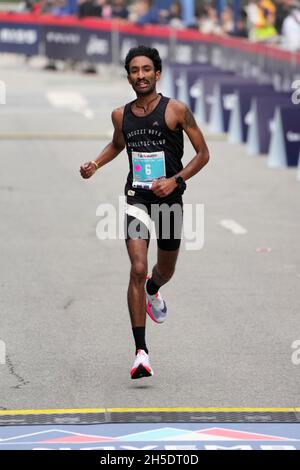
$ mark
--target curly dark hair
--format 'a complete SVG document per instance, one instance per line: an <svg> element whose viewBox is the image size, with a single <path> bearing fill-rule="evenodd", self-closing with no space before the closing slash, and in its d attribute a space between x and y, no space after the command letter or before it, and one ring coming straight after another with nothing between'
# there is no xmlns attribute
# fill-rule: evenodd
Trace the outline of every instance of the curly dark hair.
<svg viewBox="0 0 300 470"><path fill-rule="evenodd" d="M128 53L125 59L125 68L128 74L129 74L129 66L130 62L134 57L141 56L145 56L152 60L152 61L154 65L155 71L160 71L161 73L162 67L162 63L159 54L158 50L155 48L151 48L143 45L139 45L138 47L131 48Z"/></svg>

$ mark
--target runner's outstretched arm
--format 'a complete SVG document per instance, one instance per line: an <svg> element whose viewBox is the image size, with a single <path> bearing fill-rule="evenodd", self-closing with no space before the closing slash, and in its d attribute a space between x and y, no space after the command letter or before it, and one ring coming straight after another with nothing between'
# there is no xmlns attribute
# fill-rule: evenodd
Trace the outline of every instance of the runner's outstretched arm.
<svg viewBox="0 0 300 470"><path fill-rule="evenodd" d="M124 107L118 108L113 111L111 116L114 128L114 131L112 140L102 151L95 160L87 162L80 167L80 172L82 177L86 179L90 178L98 169L111 161L125 148L125 144L122 131L122 127L123 113Z"/></svg>

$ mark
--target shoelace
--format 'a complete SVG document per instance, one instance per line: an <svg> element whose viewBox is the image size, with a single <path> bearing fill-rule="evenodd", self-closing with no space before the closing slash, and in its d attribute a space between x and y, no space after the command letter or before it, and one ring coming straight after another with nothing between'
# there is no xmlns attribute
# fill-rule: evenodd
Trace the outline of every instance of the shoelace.
<svg viewBox="0 0 300 470"><path fill-rule="evenodd" d="M146 353L138 353L135 360L134 365L140 364L142 362L147 364L147 366L149 361L147 356Z"/></svg>
<svg viewBox="0 0 300 470"><path fill-rule="evenodd" d="M164 303L162 298L159 293L158 293L157 297L156 295L150 296L151 297L151 301L155 308L162 309L164 308Z"/></svg>

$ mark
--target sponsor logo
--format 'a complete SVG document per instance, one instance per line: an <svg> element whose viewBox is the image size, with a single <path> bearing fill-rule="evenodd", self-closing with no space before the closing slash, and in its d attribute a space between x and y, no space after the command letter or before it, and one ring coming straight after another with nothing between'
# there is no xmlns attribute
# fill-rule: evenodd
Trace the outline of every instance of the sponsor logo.
<svg viewBox="0 0 300 470"><path fill-rule="evenodd" d="M9 43L27 45L31 45L36 43L38 39L38 35L36 30L27 29L13 28L2 28L0 31L0 43Z"/></svg>
<svg viewBox="0 0 300 470"><path fill-rule="evenodd" d="M275 132L276 126L275 121L276 120L272 119L270 120L269 121L269 131L272 132L270 133Z"/></svg>
<svg viewBox="0 0 300 470"><path fill-rule="evenodd" d="M109 44L108 40L99 38L98 37L93 35L94 36L90 36L87 46L86 51L87 55L91 56L92 55L96 54L100 55L104 55L108 54L109 50Z"/></svg>
<svg viewBox="0 0 300 470"><path fill-rule="evenodd" d="M201 82L197 81L191 86L190 90L190 96L196 99L201 96L203 95L202 85Z"/></svg>
<svg viewBox="0 0 300 470"><path fill-rule="evenodd" d="M80 42L80 36L79 34L69 33L63 33L50 31L46 35L46 41L50 43L72 44L79 44Z"/></svg>
<svg viewBox="0 0 300 470"><path fill-rule="evenodd" d="M300 104L300 80L295 80L292 84L292 89L296 89L295 90L292 95L292 103L296 105Z"/></svg>
<svg viewBox="0 0 300 470"><path fill-rule="evenodd" d="M208 57L207 46L205 45L198 45L196 48L196 62L206 64L204 63L208 63Z"/></svg>
<svg viewBox="0 0 300 470"><path fill-rule="evenodd" d="M237 96L234 94L225 94L223 97L223 106L225 110L231 110L233 109L235 104L237 100Z"/></svg>
<svg viewBox="0 0 300 470"><path fill-rule="evenodd" d="M250 125L254 122L254 118L255 116L253 111L249 111L245 116L244 121L245 124Z"/></svg>
<svg viewBox="0 0 300 470"><path fill-rule="evenodd" d="M297 133L292 131L288 131L286 134L286 137L289 142L299 142L300 140L300 133Z"/></svg>
<svg viewBox="0 0 300 470"><path fill-rule="evenodd" d="M186 45L178 44L175 50L175 54L176 62L179 63L190 64L193 62L192 53L192 48L190 45Z"/></svg>

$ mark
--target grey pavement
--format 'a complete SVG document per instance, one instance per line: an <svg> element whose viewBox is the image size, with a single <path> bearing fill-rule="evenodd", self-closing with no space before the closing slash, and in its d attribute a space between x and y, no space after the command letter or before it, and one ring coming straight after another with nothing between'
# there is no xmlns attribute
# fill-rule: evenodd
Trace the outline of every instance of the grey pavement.
<svg viewBox="0 0 300 470"><path fill-rule="evenodd" d="M69 71L47 72L36 64L5 56L0 59L0 79L7 84L7 105L0 105L0 217L0 338L6 345L6 364L0 364L0 409L84 408L103 407L300 407L300 366L292 363L292 343L300 338L300 186L295 169L270 170L264 157L248 157L244 148L206 134L212 159L205 169L188 182L184 203L204 204L205 220L203 249L187 250L184 240L174 278L162 290L170 312L165 325L156 325L147 320L147 340L155 377L131 382L129 372L135 355L126 298L130 265L123 240L98 240L95 229L100 219L95 212L99 204L109 203L117 207L126 179L128 164L125 151L87 182L79 177L80 164L95 157L108 141L112 130L110 111L132 98L125 75L116 70L102 68L99 75L91 76ZM50 103L46 93L78 93L85 99L85 105L56 107ZM244 234L234 234L219 223L229 219L235 221L248 231ZM149 272L155 260L156 243L152 239L149 256ZM192 146L186 141L185 164L193 157Z"/></svg>

